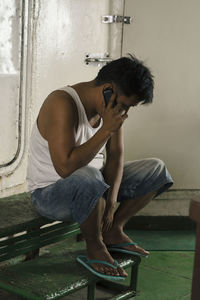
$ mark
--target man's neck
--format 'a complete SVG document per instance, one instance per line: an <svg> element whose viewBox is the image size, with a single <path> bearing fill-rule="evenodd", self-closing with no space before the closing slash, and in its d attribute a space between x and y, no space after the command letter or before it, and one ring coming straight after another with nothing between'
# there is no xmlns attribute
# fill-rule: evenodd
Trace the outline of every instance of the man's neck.
<svg viewBox="0 0 200 300"><path fill-rule="evenodd" d="M83 105L85 109L88 120L90 123L92 127L97 127L99 123L100 117L97 110L97 105L98 99L97 97L98 87L95 86L94 81L94 80L87 82L83 82L73 85L72 88L74 88L78 94Z"/></svg>

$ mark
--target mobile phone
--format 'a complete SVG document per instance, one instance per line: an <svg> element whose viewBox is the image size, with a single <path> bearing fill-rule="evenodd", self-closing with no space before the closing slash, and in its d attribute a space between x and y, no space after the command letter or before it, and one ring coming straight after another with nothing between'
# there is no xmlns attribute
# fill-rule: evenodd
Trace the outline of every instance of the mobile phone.
<svg viewBox="0 0 200 300"><path fill-rule="evenodd" d="M103 94L106 106L107 106L111 97L113 93L113 89L112 88L108 88L108 89L103 90Z"/></svg>

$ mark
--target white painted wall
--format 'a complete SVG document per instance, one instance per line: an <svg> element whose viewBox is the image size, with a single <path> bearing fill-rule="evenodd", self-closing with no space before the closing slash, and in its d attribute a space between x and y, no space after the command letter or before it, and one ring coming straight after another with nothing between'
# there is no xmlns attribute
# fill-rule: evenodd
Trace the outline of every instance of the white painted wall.
<svg viewBox="0 0 200 300"><path fill-rule="evenodd" d="M200 31L200 20L199 16L200 6L200 0L133 0L125 0L125 14L130 14L134 17L131 26L125 26L123 44L123 54L130 52L146 62L153 72L155 81L155 90L154 103L146 107L138 107L130 113L129 118L125 125L126 131L126 158L129 159L145 157L158 157L164 160L170 171L174 179L174 189L200 189L200 161L199 157L200 149L200 78L199 74L200 66L200 61L199 57L200 49L200 40L198 36Z"/></svg>

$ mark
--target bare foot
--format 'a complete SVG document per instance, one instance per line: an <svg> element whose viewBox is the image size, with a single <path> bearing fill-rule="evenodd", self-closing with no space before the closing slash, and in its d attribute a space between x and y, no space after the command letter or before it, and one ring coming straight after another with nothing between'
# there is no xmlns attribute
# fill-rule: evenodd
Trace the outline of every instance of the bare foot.
<svg viewBox="0 0 200 300"><path fill-rule="evenodd" d="M106 245L108 246L116 244L129 243L133 241L122 231L118 229L113 229L113 228L109 231L104 233L103 236L103 240L105 244ZM129 246L122 247L127 250L137 252L143 255L149 255L149 252L140 247L136 245L129 245Z"/></svg>
<svg viewBox="0 0 200 300"><path fill-rule="evenodd" d="M106 247L103 243L103 241L101 244L92 242L94 243L90 245L87 244L87 254L88 260L93 260L93 259L97 260L101 260L109 263L113 265L114 265L114 260L108 251ZM91 265L94 270L103 274L109 275L112 276L119 276L126 277L129 275L124 271L126 270L122 269L118 264L118 267L115 269L113 268L100 263L92 263Z"/></svg>

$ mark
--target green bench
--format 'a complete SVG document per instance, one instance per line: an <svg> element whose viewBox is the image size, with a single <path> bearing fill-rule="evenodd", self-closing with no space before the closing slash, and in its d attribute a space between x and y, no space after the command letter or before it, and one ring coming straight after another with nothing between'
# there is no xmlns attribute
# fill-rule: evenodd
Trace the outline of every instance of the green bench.
<svg viewBox="0 0 200 300"><path fill-rule="evenodd" d="M38 215L31 203L29 194L22 194L11 197L0 199L0 289L20 296L26 299L58 299L69 295L69 299L75 299L72 294L81 289L87 287L87 294L86 299L91 300L95 299L96 284L100 284L115 290L117 295L112 299L128 299L136 295L137 274L140 258L135 256L122 256L116 255L115 258L124 269L131 267L130 284L127 286L120 283L113 283L102 280L89 272L76 261L76 257L81 254L85 253L85 245L84 241L77 241L77 237L80 233L78 224L74 223L54 222Z"/></svg>

